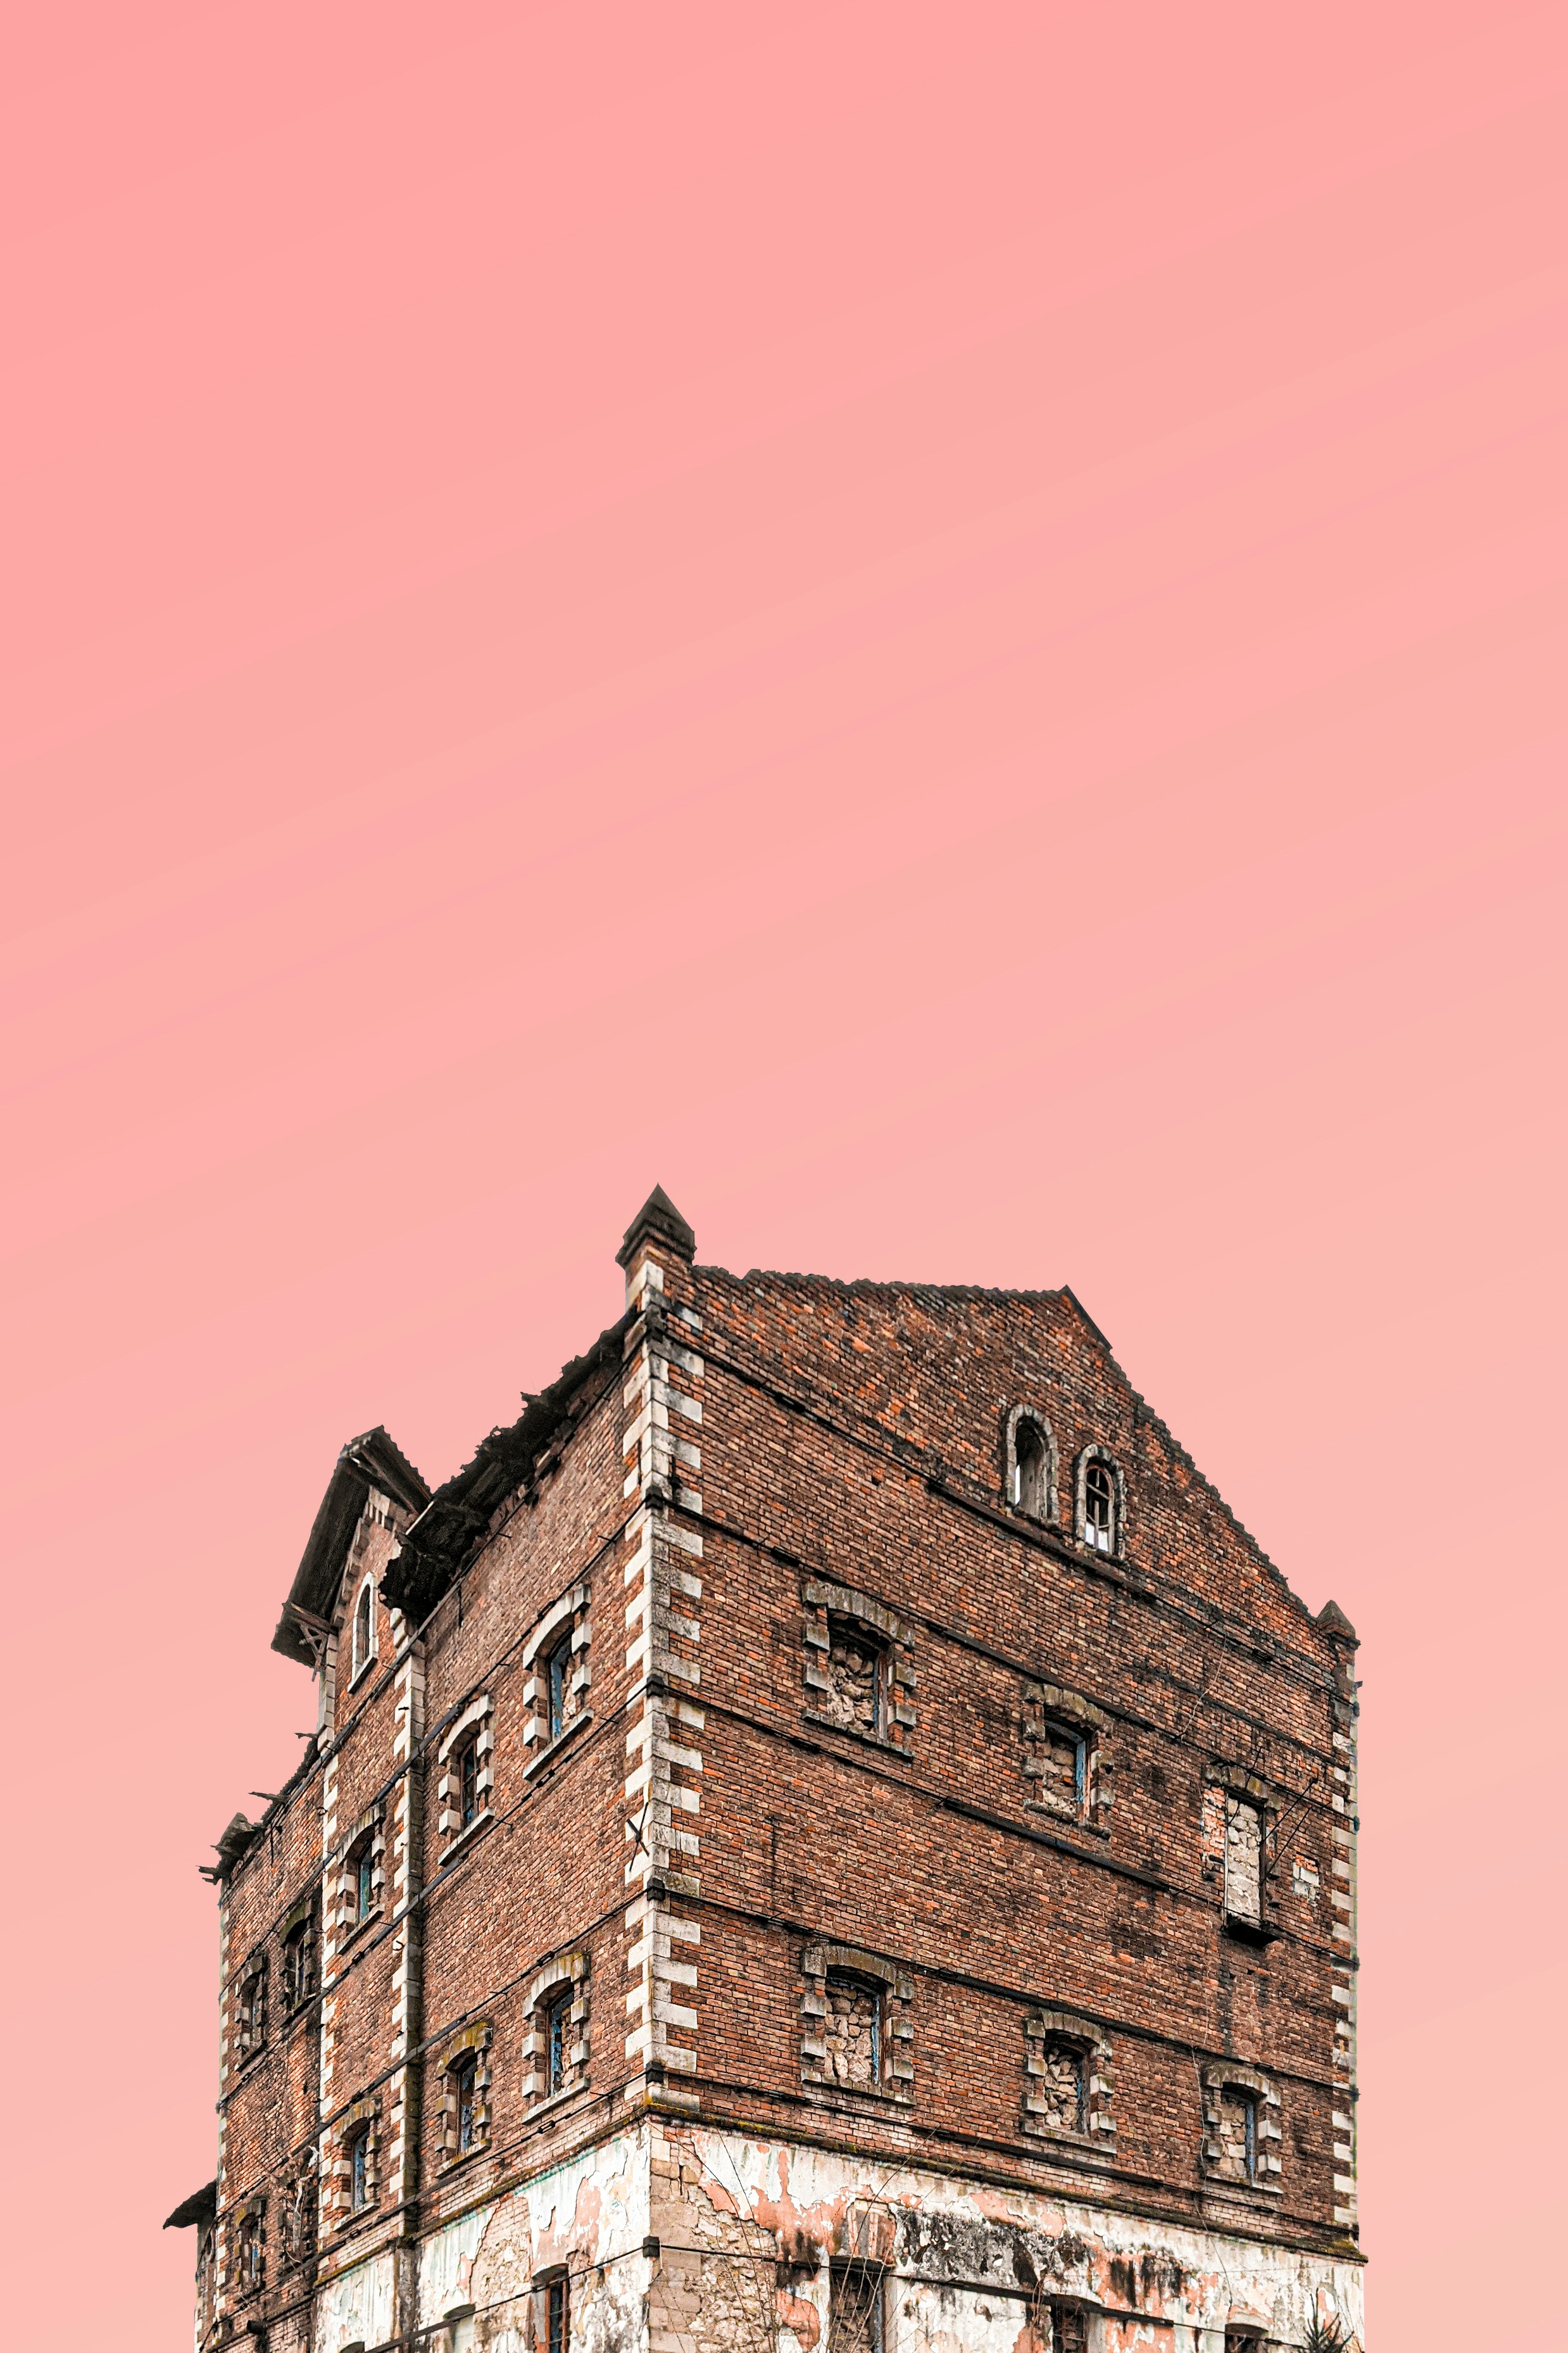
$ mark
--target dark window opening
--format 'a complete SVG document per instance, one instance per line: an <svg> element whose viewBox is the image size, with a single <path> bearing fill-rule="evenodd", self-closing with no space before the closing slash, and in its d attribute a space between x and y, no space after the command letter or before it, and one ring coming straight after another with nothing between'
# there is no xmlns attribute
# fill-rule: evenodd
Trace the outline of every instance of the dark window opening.
<svg viewBox="0 0 1568 2353"><path fill-rule="evenodd" d="M242 2053L249 2053L260 2048L266 2038L266 1973L263 1968L252 1972L242 1984L239 2000L239 2040Z"/></svg>
<svg viewBox="0 0 1568 2353"><path fill-rule="evenodd" d="M1080 2306L1057 2302L1050 2306L1050 2335L1051 2353L1086 2353L1088 2339L1085 2312Z"/></svg>
<svg viewBox="0 0 1568 2353"><path fill-rule="evenodd" d="M451 2071L456 2114L457 2149L460 2153L475 2147L478 2136L478 2058L471 2052L459 2061Z"/></svg>
<svg viewBox="0 0 1568 2353"><path fill-rule="evenodd" d="M373 1604L371 1586L367 1583L361 1590L355 1611L353 1651L353 1674L357 1677L371 1657L373 1629Z"/></svg>
<svg viewBox="0 0 1568 2353"><path fill-rule="evenodd" d="M550 1655L546 1668L549 1737L552 1740L561 1736L566 1726L569 1699L572 1651L571 1635L559 1641Z"/></svg>
<svg viewBox="0 0 1568 2353"><path fill-rule="evenodd" d="M829 2342L835 2353L885 2353L883 2265L858 2262L834 2264L830 2276Z"/></svg>
<svg viewBox="0 0 1568 2353"><path fill-rule="evenodd" d="M373 1841L368 1832L354 1848L350 1858L351 1883L353 1889L355 1922L362 1922L370 1916L374 1905L374 1863Z"/></svg>
<svg viewBox="0 0 1568 2353"><path fill-rule="evenodd" d="M1045 1433L1038 1423L1028 1418L1021 1418L1016 1426L1014 1446L1014 1502L1025 1514L1042 1522L1047 1516L1048 1503L1048 1455Z"/></svg>
<svg viewBox="0 0 1568 2353"><path fill-rule="evenodd" d="M547 2096L565 2088L570 2066L572 1990L567 1987L550 1998L544 2008L545 2078Z"/></svg>
<svg viewBox="0 0 1568 2353"><path fill-rule="evenodd" d="M1114 1482L1110 1469L1101 1461L1091 1461L1087 1467L1084 1489L1084 1538L1091 1547L1108 1555L1114 1552L1116 1507Z"/></svg>
<svg viewBox="0 0 1568 2353"><path fill-rule="evenodd" d="M568 2353L570 2325L569 2298L569 2282L563 2274L549 2280L544 2291L544 2319L543 2342L540 2353Z"/></svg>
<svg viewBox="0 0 1568 2353"><path fill-rule="evenodd" d="M370 2158L370 2130L368 2125L358 2131L349 2146L351 2208L357 2212L369 2205L371 2193Z"/></svg>
<svg viewBox="0 0 1568 2353"><path fill-rule="evenodd" d="M263 2245L259 2216L253 2214L245 2217L240 2229L239 2263L240 2285L243 2291L254 2290L263 2284Z"/></svg>
<svg viewBox="0 0 1568 2353"><path fill-rule="evenodd" d="M286 2008L291 2010L310 1996L313 1984L313 1945L310 1921L302 1921L291 1930L284 1941L282 1965L283 1999Z"/></svg>
<svg viewBox="0 0 1568 2353"><path fill-rule="evenodd" d="M477 1733L462 1745L456 1761L458 1827L464 1830L473 1822L479 1811L479 1748Z"/></svg>

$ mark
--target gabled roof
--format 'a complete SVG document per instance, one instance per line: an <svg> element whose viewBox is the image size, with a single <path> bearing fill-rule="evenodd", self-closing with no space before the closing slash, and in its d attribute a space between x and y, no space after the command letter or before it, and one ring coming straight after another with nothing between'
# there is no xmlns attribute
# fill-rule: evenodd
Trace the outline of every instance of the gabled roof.
<svg viewBox="0 0 1568 2353"><path fill-rule="evenodd" d="M311 1529L272 1641L272 1649L302 1663L313 1666L317 1656L310 1637L310 1630L322 1628L330 1614L347 1555L371 1488L389 1495L407 1512L420 1513L430 1502L430 1489L381 1426L350 1440L341 1451Z"/></svg>
<svg viewBox="0 0 1568 2353"><path fill-rule="evenodd" d="M462 1568L504 1497L527 1482L560 1429L571 1418L574 1398L603 1366L621 1365L621 1342L632 1320L629 1313L605 1330L584 1355L571 1361L543 1393L525 1397L524 1411L513 1424L495 1429L481 1441L471 1460L438 1490L403 1536L381 1583L384 1599L414 1620L423 1620Z"/></svg>

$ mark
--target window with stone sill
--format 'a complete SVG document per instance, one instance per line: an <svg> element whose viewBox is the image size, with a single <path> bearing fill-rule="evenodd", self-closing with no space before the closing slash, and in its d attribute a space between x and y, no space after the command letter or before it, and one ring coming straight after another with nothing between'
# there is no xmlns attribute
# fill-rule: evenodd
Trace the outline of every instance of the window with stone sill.
<svg viewBox="0 0 1568 2353"><path fill-rule="evenodd" d="M1027 2012L1025 2021L1025 2086L1023 2128L1028 2136L1088 2140L1106 2157L1114 2156L1115 2130L1111 2111L1112 2073L1110 2044L1093 2021L1058 2009Z"/></svg>
<svg viewBox="0 0 1568 2353"><path fill-rule="evenodd" d="M804 1588L804 1699L807 1716L850 1735L908 1752L916 1716L913 1701L916 1678L908 1630L890 1610L856 1590L808 1579Z"/></svg>
<svg viewBox="0 0 1568 2353"><path fill-rule="evenodd" d="M242 2061L264 2047L267 2037L268 1971L265 1960L254 1963L242 1978L237 1993L236 2039L237 2054Z"/></svg>
<svg viewBox="0 0 1568 2353"><path fill-rule="evenodd" d="M349 2180L349 2200L351 2211L359 2212L374 2202L372 2134L368 2125L357 2129L351 2137L348 2146Z"/></svg>
<svg viewBox="0 0 1568 2353"><path fill-rule="evenodd" d="M1007 1503L1021 1514L1043 1524L1054 1524L1058 1514L1056 1443L1046 1416L1030 1408L1018 1405L1008 1415L1005 1431L1004 1486Z"/></svg>
<svg viewBox="0 0 1568 2353"><path fill-rule="evenodd" d="M522 2098L533 2107L585 2086L588 2080L590 1956L585 1948L556 1956L536 1978L526 1998L527 2028L521 2052L528 2070L521 2085Z"/></svg>
<svg viewBox="0 0 1568 2353"><path fill-rule="evenodd" d="M826 2091L856 2093L909 2102L912 2084L912 1984L896 1968L858 1948L837 1946L806 1947L803 1957L802 2036L802 2079Z"/></svg>
<svg viewBox="0 0 1568 2353"><path fill-rule="evenodd" d="M1232 2063L1215 2063L1202 2069L1205 2135L1202 2147L1205 2174L1214 2182L1280 2193L1282 2137L1279 2097L1271 2083L1258 2071Z"/></svg>
<svg viewBox="0 0 1568 2353"><path fill-rule="evenodd" d="M569 1590L546 1610L530 1635L521 1653L524 1746L540 1753L564 1737L586 1713L591 1687L591 1651L590 1588L583 1582Z"/></svg>

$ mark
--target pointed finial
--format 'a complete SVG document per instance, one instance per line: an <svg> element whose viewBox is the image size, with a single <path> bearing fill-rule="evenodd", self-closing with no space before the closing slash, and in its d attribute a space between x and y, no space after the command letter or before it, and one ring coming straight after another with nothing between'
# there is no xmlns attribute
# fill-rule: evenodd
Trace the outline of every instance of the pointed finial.
<svg viewBox="0 0 1568 2353"><path fill-rule="evenodd" d="M1321 1630L1331 1638L1357 1644L1359 1641L1352 1624L1345 1614L1333 1600L1329 1599L1317 1615L1316 1621Z"/></svg>
<svg viewBox="0 0 1568 2353"><path fill-rule="evenodd" d="M661 1245L689 1264L695 1256L696 1234L660 1186L657 1184L627 1229L621 1249L616 1255L616 1263L624 1269L628 1268L640 1247L648 1240Z"/></svg>

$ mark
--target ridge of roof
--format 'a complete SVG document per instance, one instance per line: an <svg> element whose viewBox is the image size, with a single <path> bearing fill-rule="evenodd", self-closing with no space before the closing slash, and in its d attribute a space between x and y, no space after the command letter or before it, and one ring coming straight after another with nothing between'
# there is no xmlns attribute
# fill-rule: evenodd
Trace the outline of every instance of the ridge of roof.
<svg viewBox="0 0 1568 2353"><path fill-rule="evenodd" d="M972 1300L1058 1300L1070 1295L1064 1287L1032 1289L934 1282L910 1279L839 1278L823 1274L752 1267L742 1275L717 1264L701 1264L692 1270L699 1275L720 1276L738 1285L762 1282L853 1294L895 1293L906 1296L928 1295L943 1299Z"/></svg>
<svg viewBox="0 0 1568 2353"><path fill-rule="evenodd" d="M381 1424L347 1441L340 1451L272 1638L272 1649L301 1663L314 1666L316 1655L309 1633L327 1618L349 1546L371 1487L388 1493L405 1510L419 1512L429 1503L431 1489Z"/></svg>
<svg viewBox="0 0 1568 2353"><path fill-rule="evenodd" d="M572 1399L605 1362L620 1363L620 1344L633 1319L629 1311L606 1328L583 1355L570 1361L547 1388L534 1396L524 1393L524 1411L513 1423L496 1427L480 1441L470 1460L437 1490L404 1535L380 1583L384 1600L416 1621L423 1620L458 1576L501 1498L523 1482L570 1413Z"/></svg>

